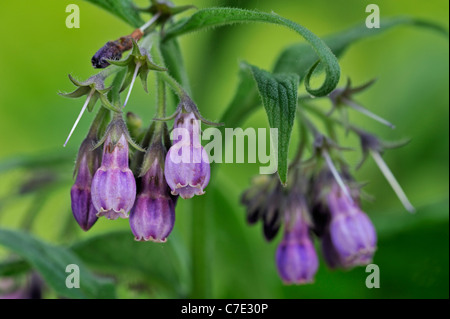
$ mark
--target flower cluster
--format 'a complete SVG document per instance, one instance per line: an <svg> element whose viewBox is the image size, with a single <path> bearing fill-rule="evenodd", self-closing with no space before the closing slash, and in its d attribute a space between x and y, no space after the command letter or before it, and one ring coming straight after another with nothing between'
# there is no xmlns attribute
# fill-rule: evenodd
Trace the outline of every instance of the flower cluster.
<svg viewBox="0 0 450 319"><path fill-rule="evenodd" d="M348 197L339 186L328 169L324 168L318 175L312 175L309 182L303 174L295 179L294 183L286 188L282 187L277 176L266 177L262 182L260 177L255 179L251 188L242 195L242 202L247 208L247 219L251 224L262 219L265 238L270 241L275 238L280 226L284 226L284 234L276 252L276 263L280 277L285 284L300 284L313 282L318 266L318 258L313 241L315 236L321 241L323 257L330 268L349 268L370 263L376 249L376 235L374 227L368 217L360 208L358 202L359 198L357 189L348 189L352 196ZM271 201L276 197L278 201Z"/></svg>
<svg viewBox="0 0 450 319"><path fill-rule="evenodd" d="M162 122L152 124L148 130L143 142L147 148L144 157L135 156L134 160L139 163L130 163L130 145L138 151L142 150L133 140L128 130L136 121L136 116L126 116L130 121L127 126L120 113L116 113L99 142L101 122L105 121L106 117L101 115L106 111L99 113L88 135L80 147L76 165L76 180L71 192L73 214L82 229L88 231L100 217L104 216L108 219L129 218L131 228L136 240L143 241L165 242L174 227L176 206L178 195L185 199L204 194L204 189L208 184L210 176L210 168L207 155L200 143L200 124L194 112L180 104L174 123L174 140L171 146L167 125ZM129 167L136 167L134 173ZM103 153L99 150L103 144Z"/></svg>
<svg viewBox="0 0 450 319"><path fill-rule="evenodd" d="M347 149L340 147L335 140L322 134L304 112L302 115L302 135L297 155L291 166L287 185L282 185L277 176L258 176L253 179L251 187L244 192L241 198L242 204L246 206L247 220L250 225L262 220L264 237L269 241L274 239L280 228L284 228L284 235L277 249L275 258L279 274L284 284L301 284L313 282L318 266L318 256L313 242L315 238L320 242L319 246L325 263L332 269L339 268L347 269L371 263L377 247L377 236L375 228L368 215L361 210L361 186L352 177L340 151ZM383 142L373 135L349 123L344 110L342 121L329 116L336 110L343 111L344 106L348 106L392 128L393 125L354 102L353 95L369 87L373 81L353 89L349 83L344 89L337 89L328 96L332 104L332 111L326 114L306 103L302 105L323 120L335 139L334 127L338 125L356 134L360 140L363 158L357 168L361 166L368 154L372 156L389 182L407 210L413 212L413 207L380 155L385 149L401 146L406 142L394 143ZM312 157L302 162L308 131L313 134ZM340 165L340 169L334 165L333 157Z"/></svg>

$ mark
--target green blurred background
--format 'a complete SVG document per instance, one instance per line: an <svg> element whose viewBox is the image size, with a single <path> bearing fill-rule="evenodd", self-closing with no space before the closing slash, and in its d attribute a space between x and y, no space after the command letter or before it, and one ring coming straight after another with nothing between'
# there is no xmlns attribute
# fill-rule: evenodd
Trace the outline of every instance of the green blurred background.
<svg viewBox="0 0 450 319"><path fill-rule="evenodd" d="M359 181L371 181L365 189L376 198L374 202L364 202L363 207L373 220L379 234L379 243L374 262L380 266L381 289L365 288L365 268L359 268L349 271L330 271L321 263L314 285L284 287L276 273L274 253L281 234L270 244L263 239L260 225L251 227L245 224L243 207L239 205L239 195L248 185L251 177L259 172L256 164L216 164L217 174L211 181L205 196L195 200L208 209L209 218L205 223L209 297L221 298L449 298L449 235L448 231L449 115L449 47L447 39L428 30L401 26L375 37L355 43L341 59L342 85L348 75L356 85L376 77L378 81L373 88L357 97L360 103L397 125L397 130L391 130L352 112L351 120L389 141L411 136L412 142L404 148L388 152L384 158L419 211L413 216L406 212L371 159L356 175ZM70 195L72 166L78 146L85 136L94 114L87 114L81 121L66 149L62 145L82 105L82 100L66 99L57 95L58 91L71 91L73 87L66 75L70 73L83 80L93 73L89 58L106 42L131 32L132 28L109 13L85 1L65 0L19 0L0 2L0 24L2 36L2 49L0 53L0 160L3 164L0 174L0 227L24 228L47 242L66 245L114 230L126 230L129 226L126 220L112 222L101 218L88 234L78 230L70 212ZM302 41L297 34L272 25L250 24L222 28L186 35L180 39L194 98L205 118L218 120L233 96L238 82L238 64L242 59L267 70L271 69L281 49L290 44ZM373 1L351 0L284 1L264 0L205 1L194 2L198 8L214 6L232 6L273 12L302 24L321 37L365 21L365 6ZM382 17L409 15L431 20L449 28L449 1L384 0L376 2L380 7ZM32 174L18 163L34 155L60 158L61 182L50 188L44 188L33 194L18 195L18 191ZM173 239L181 244L182 253L195 258L196 252L191 249L191 224L196 202L179 200ZM147 124L154 115L152 92L147 96L140 85L136 85L127 108L140 114ZM137 293L130 290L130 284L139 283L140 278L125 274L119 284L119 297L174 297L172 293ZM65 7L71 3L79 4L81 12L81 29L67 29ZM267 127L267 120L262 107L245 122L244 127ZM356 164L360 154L348 154L350 164ZM343 144L356 146L357 141L350 137ZM185 0L177 0L175 4L192 4ZM2 257L7 255L6 250L0 250ZM140 245L157 245L152 243L136 243ZM148 1L135 1L142 6Z"/></svg>

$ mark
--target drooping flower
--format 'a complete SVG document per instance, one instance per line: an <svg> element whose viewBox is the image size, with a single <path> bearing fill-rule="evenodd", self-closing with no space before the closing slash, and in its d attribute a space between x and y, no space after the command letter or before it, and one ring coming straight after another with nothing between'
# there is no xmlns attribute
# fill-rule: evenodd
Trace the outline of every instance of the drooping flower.
<svg viewBox="0 0 450 319"><path fill-rule="evenodd" d="M333 262L337 265L347 268L360 265L365 265L371 262L376 248L377 239L375 229L369 218L359 207L356 202L350 202L342 193L340 188L335 184L327 197L331 219L327 230L329 239L324 241L325 248L330 254L333 249L335 250L337 259ZM330 245L333 247L326 247Z"/></svg>
<svg viewBox="0 0 450 319"><path fill-rule="evenodd" d="M104 108L101 108L95 118L87 136L81 145L78 153L75 168L74 175L76 175L76 180L71 190L71 205L73 214L80 227L85 231L89 230L94 225L97 220L97 210L92 202L91 187L93 177L100 165L102 153L100 149L94 147L98 142L98 138L102 131L104 123L109 121L109 111Z"/></svg>
<svg viewBox="0 0 450 319"><path fill-rule="evenodd" d="M276 262L279 275L285 284L302 284L314 282L313 281L318 268L318 260L311 236L307 218L307 210L306 206L301 199L291 197L290 202L286 207L286 211L284 212L285 222L284 236L277 249L276 256Z"/></svg>
<svg viewBox="0 0 450 319"><path fill-rule="evenodd" d="M246 206L247 218L247 222L250 224L254 224L260 220L263 222L263 234L267 241L270 241L274 239L278 232L282 223L282 208L284 200L284 193L283 188L279 180L277 175L268 176L266 175L261 175L252 179L252 186L243 193L241 199L241 203Z"/></svg>
<svg viewBox="0 0 450 319"><path fill-rule="evenodd" d="M151 145L144 158L144 164L141 173L145 174L140 178L140 187L136 201L130 213L130 225L136 240L143 241L166 242L167 238L173 229L175 221L175 207L178 196L171 195L170 189L165 181L163 169L164 156L166 152L159 135L155 139L156 141Z"/></svg>
<svg viewBox="0 0 450 319"><path fill-rule="evenodd" d="M199 121L193 112L184 113L180 112L175 118L173 134L174 134L174 142L167 154L165 162L165 178L174 195L180 195L183 199L191 198L195 195L200 195L204 194L204 189L208 184L210 177L210 167L208 155L200 143L200 128Z"/></svg>
<svg viewBox="0 0 450 319"><path fill-rule="evenodd" d="M71 189L71 204L73 215L77 222L84 231L89 230L94 225L98 218L96 215L97 211L94 206L91 197L91 185L93 177L93 173L97 170L100 165L101 157L101 153L98 149L92 150L95 141L87 137L81 145L79 155L76 163L77 167L76 171L77 175L75 183Z"/></svg>
<svg viewBox="0 0 450 319"><path fill-rule="evenodd" d="M121 119L112 122L107 130L103 150L102 163L100 167L96 172L92 181L92 185L91 189L92 199L95 209L98 211L97 216L104 216L109 219L128 218L128 213L133 206L136 195L136 184L134 176L132 172L129 168L129 148L128 143L129 138L125 124Z"/></svg>

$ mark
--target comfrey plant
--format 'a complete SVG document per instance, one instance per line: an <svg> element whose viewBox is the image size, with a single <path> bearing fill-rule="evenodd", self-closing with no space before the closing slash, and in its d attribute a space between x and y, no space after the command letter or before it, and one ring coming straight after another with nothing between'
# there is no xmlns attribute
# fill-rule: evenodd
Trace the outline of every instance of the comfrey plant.
<svg viewBox="0 0 450 319"><path fill-rule="evenodd" d="M241 81L235 98L220 120L226 125L236 127L262 103L265 109L270 127L276 134L272 136L276 151L277 174L255 176L250 187L243 193L241 201L246 207L248 224L262 221L264 237L271 242L282 229L283 237L276 251L276 265L282 281L287 284L312 283L320 262L314 241L319 241L324 261L332 268L350 268L371 263L377 247L377 235L373 224L361 207L362 185L353 179L351 166L345 162L342 152L346 150L337 139L336 129L341 128L359 136L363 160L370 154L408 211L413 212L414 208L382 158L383 151L406 144L384 142L349 121L348 110L354 110L394 129L392 124L357 103L353 96L370 88L374 81L354 88L349 81L344 88L337 88L340 78L340 68L337 58L351 42L347 36L326 43L304 27L275 14L228 8L200 9L187 18L177 19L176 14L194 8L190 6L179 7L162 0L152 0L149 8L139 9L125 0L121 6L109 10L137 28L129 35L106 43L92 58L92 67L103 69L85 81L70 80L79 88L65 96L75 98L88 96L64 145L66 145L85 110L92 111L99 100L100 107L87 136L80 147L75 166L75 183L71 190L72 209L75 219L83 230L88 231L101 216L108 219L129 218L131 231L137 241L167 242L174 227L177 202L205 194L208 184L214 184L213 169L206 150L201 143L201 123L211 126L222 126L203 118L191 95L176 37L189 32L239 22L265 22L287 27L303 37L308 43L290 47L280 55L273 72L267 72L245 62L241 63ZM124 115L124 108L133 104L131 93L138 76L146 92L157 100L154 120L144 129L139 116L130 112ZM288 149L296 118L301 133L296 157L289 162ZM440 28L422 21L402 18L385 23L385 28L405 23ZM320 70L325 71L325 80L319 88L312 88L311 77ZM166 98L170 87L177 104L175 113L166 118L167 107L172 99ZM332 107L330 112L324 113L314 104L319 98L328 99ZM154 74L157 87L147 89L148 74ZM326 132L320 131L311 117L316 117L325 124ZM298 96L301 80L305 85L307 95ZM141 13L151 14L147 23L141 20ZM173 119L172 140L168 126ZM115 76L108 88L104 82ZM198 219L205 215L197 210ZM194 271L194 276L202 275Z"/></svg>

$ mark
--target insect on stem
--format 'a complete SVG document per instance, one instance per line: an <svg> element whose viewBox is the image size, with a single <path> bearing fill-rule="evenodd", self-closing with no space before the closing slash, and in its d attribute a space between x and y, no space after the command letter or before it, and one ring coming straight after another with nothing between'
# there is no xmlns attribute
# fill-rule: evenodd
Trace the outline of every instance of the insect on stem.
<svg viewBox="0 0 450 319"><path fill-rule="evenodd" d="M409 200L398 182L385 162L379 153L379 152L372 150L370 153L373 158L383 174L404 206L410 213L414 213L415 209Z"/></svg>
<svg viewBox="0 0 450 319"><path fill-rule="evenodd" d="M322 154L333 176L346 197L347 197L351 204L355 203L354 202L344 182L339 174L330 157L327 151L323 150Z"/></svg>
<svg viewBox="0 0 450 319"><path fill-rule="evenodd" d="M63 146L65 148L70 138L79 122L88 105L90 100L95 92L95 89L91 89L91 91L88 96L77 118Z"/></svg>

